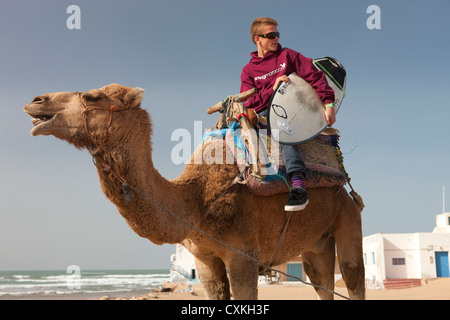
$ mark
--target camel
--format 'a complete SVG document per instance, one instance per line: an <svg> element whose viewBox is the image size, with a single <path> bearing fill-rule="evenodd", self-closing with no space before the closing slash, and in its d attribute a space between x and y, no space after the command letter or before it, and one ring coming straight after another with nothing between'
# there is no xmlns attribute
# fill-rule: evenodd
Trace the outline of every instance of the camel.
<svg viewBox="0 0 450 320"><path fill-rule="evenodd" d="M361 210L342 185L308 190L310 202L305 210L293 213L285 241L275 261L270 261L286 218L284 207L287 197L287 193L270 196L257 196L249 192L245 185L237 184L228 188L239 172L235 164L188 163L176 179L166 180L153 166L151 140L152 126L148 112L140 107L144 90L137 87L132 88L114 84L82 92L63 92L49 93L36 97L23 110L33 118L31 136L48 135L64 140L80 149L87 149L94 159L101 187L106 197L112 202L134 232L156 244L182 244L195 256L197 271L207 299L257 299L259 261L267 265L275 266L301 255L305 271L312 283L321 287L315 287L319 299L333 299L334 280L335 254L336 248L340 269L351 299L364 299L366 295L362 252ZM214 149L227 147L223 141L215 141ZM244 256L228 247L244 252Z"/></svg>

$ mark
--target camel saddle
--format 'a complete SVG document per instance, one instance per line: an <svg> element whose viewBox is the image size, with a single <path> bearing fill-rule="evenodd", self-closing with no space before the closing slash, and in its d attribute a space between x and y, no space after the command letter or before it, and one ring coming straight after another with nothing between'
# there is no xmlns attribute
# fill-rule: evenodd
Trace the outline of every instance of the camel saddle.
<svg viewBox="0 0 450 320"><path fill-rule="evenodd" d="M255 119L259 117L250 109L246 109L237 97L229 97L222 102L221 114L215 126L205 134L202 140L203 145L215 139L224 139L233 153L239 172L240 183L246 184L251 193L264 196L288 192L290 183L287 179L279 143L271 137L264 128L265 119ZM311 140L298 145L299 150L306 167L306 173L305 182L308 188L329 187L335 185L344 185L347 179L347 175L343 163L343 157L339 147L339 130L328 128Z"/></svg>

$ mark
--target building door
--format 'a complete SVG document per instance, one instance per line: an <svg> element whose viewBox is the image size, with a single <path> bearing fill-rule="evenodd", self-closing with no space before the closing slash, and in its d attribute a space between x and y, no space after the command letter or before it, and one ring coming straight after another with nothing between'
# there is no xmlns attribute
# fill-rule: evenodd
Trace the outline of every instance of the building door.
<svg viewBox="0 0 450 320"><path fill-rule="evenodd" d="M303 279L302 276L302 264L300 263L288 263L287 266L287 273L290 275ZM288 280L289 281L300 281L297 279L289 277Z"/></svg>
<svg viewBox="0 0 450 320"><path fill-rule="evenodd" d="M437 277L450 277L449 264L448 252L435 252L436 270Z"/></svg>

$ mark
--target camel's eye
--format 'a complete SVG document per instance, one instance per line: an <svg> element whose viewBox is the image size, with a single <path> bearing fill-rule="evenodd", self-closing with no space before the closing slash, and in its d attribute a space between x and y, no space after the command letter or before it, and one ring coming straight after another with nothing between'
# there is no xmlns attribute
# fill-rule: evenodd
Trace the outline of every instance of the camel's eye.
<svg viewBox="0 0 450 320"><path fill-rule="evenodd" d="M105 97L103 93L99 90L93 89L95 90L91 90L83 94L83 98L87 101L94 102L98 101Z"/></svg>
<svg viewBox="0 0 450 320"><path fill-rule="evenodd" d="M101 100L101 97L97 96L84 96L84 98L88 101L95 102Z"/></svg>

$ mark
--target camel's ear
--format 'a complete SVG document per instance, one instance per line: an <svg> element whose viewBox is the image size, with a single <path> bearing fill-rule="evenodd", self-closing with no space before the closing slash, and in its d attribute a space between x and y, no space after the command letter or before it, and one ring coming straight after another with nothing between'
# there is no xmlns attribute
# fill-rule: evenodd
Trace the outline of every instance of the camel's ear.
<svg viewBox="0 0 450 320"><path fill-rule="evenodd" d="M124 103L126 107L131 108L137 107L140 106L143 96L144 91L143 89L138 87L134 87L126 94Z"/></svg>

